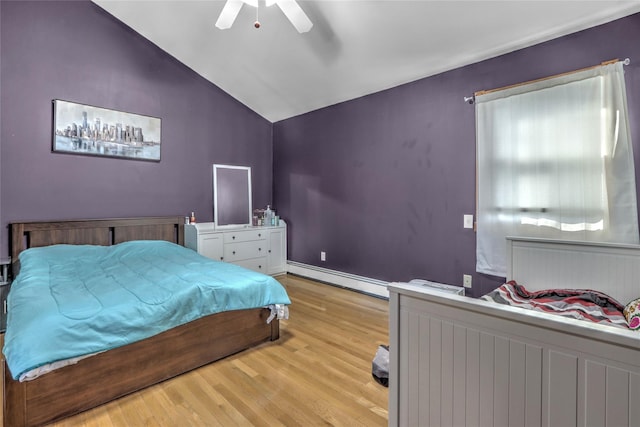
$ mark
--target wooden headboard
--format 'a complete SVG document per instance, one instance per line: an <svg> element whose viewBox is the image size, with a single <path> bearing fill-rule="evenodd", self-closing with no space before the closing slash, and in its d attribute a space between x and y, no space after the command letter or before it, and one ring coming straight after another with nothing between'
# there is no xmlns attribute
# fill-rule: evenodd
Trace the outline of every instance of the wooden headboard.
<svg viewBox="0 0 640 427"><path fill-rule="evenodd" d="M23 250L33 247L47 246L57 244L74 244L79 245L86 244L107 246L133 240L164 240L183 245L184 241L184 216L173 216L169 217L151 217L107 219L67 220L59 221L11 222L11 244L12 272L14 276L19 272L18 256Z"/></svg>

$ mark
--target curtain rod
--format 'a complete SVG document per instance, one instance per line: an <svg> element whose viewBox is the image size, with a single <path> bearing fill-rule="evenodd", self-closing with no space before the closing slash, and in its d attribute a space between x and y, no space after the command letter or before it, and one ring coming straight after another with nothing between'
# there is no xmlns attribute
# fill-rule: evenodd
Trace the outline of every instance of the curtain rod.
<svg viewBox="0 0 640 427"><path fill-rule="evenodd" d="M624 66L630 64L630 58L625 58L624 60L616 59L601 62L600 64L579 69L567 72L532 80L515 84L497 88L488 90L483 90L475 92L473 96L468 97L464 96L464 102L470 104L474 104L476 96L483 95L508 89L528 84L534 83L568 75L575 73L584 71L596 68L602 66L610 65L618 62L622 62Z"/></svg>

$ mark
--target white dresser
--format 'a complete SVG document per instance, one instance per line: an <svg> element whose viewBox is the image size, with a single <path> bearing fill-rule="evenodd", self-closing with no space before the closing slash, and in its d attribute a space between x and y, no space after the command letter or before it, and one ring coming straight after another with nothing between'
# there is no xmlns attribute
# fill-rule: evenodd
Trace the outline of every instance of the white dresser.
<svg viewBox="0 0 640 427"><path fill-rule="evenodd" d="M281 220L280 225L271 227L257 227L227 228L217 229L213 223L185 224L185 246L211 259L233 263L265 274L276 275L286 273L286 223Z"/></svg>

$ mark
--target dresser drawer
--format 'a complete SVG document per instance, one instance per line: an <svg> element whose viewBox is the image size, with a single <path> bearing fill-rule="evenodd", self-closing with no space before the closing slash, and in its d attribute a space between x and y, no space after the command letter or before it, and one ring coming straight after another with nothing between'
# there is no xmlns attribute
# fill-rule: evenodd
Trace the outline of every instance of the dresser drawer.
<svg viewBox="0 0 640 427"><path fill-rule="evenodd" d="M267 257L261 257L259 258L254 258L235 262L234 264L241 266L248 269L266 274L267 264Z"/></svg>
<svg viewBox="0 0 640 427"><path fill-rule="evenodd" d="M265 230L261 229L257 229L255 230L244 230L228 232L224 233L224 243L242 242L260 240L265 240L267 234Z"/></svg>
<svg viewBox="0 0 640 427"><path fill-rule="evenodd" d="M215 260L219 260L239 265L252 270L273 275L285 273L287 268L286 259L287 250L286 245L286 224L280 219L280 225L273 227L245 227L232 229L218 228L212 223L187 224L184 226L185 246L196 251L200 254Z"/></svg>
<svg viewBox="0 0 640 427"><path fill-rule="evenodd" d="M224 245L224 261L234 263L237 261L259 257L266 257L267 253L266 246L266 240L262 241L249 241L234 243L229 243Z"/></svg>

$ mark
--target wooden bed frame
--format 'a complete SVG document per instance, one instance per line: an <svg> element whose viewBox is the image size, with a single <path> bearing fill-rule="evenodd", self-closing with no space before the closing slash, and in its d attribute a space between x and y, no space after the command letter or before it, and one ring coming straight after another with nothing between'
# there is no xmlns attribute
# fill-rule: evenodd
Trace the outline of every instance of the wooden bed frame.
<svg viewBox="0 0 640 427"><path fill-rule="evenodd" d="M390 296L390 371L389 426L486 426L490 425L513 426L637 426L640 419L640 332L596 324L470 298L433 291L404 283L389 284ZM559 242L529 239L508 239L508 277L532 290L555 288L591 288L607 293L623 304L640 297L640 245L625 245Z"/></svg>
<svg viewBox="0 0 640 427"><path fill-rule="evenodd" d="M276 318L268 325L266 320L270 313L269 309L262 308L219 313L207 316L141 341L92 356L77 363L48 373L32 381L20 382L12 379L6 361L3 360L4 380L4 427L42 425L89 409L269 340L277 340L279 336L279 323ZM26 248L65 243L109 245L132 240L164 240L184 244L184 216L144 218L84 220L45 222L11 223L12 258L14 277L19 269L18 254Z"/></svg>

